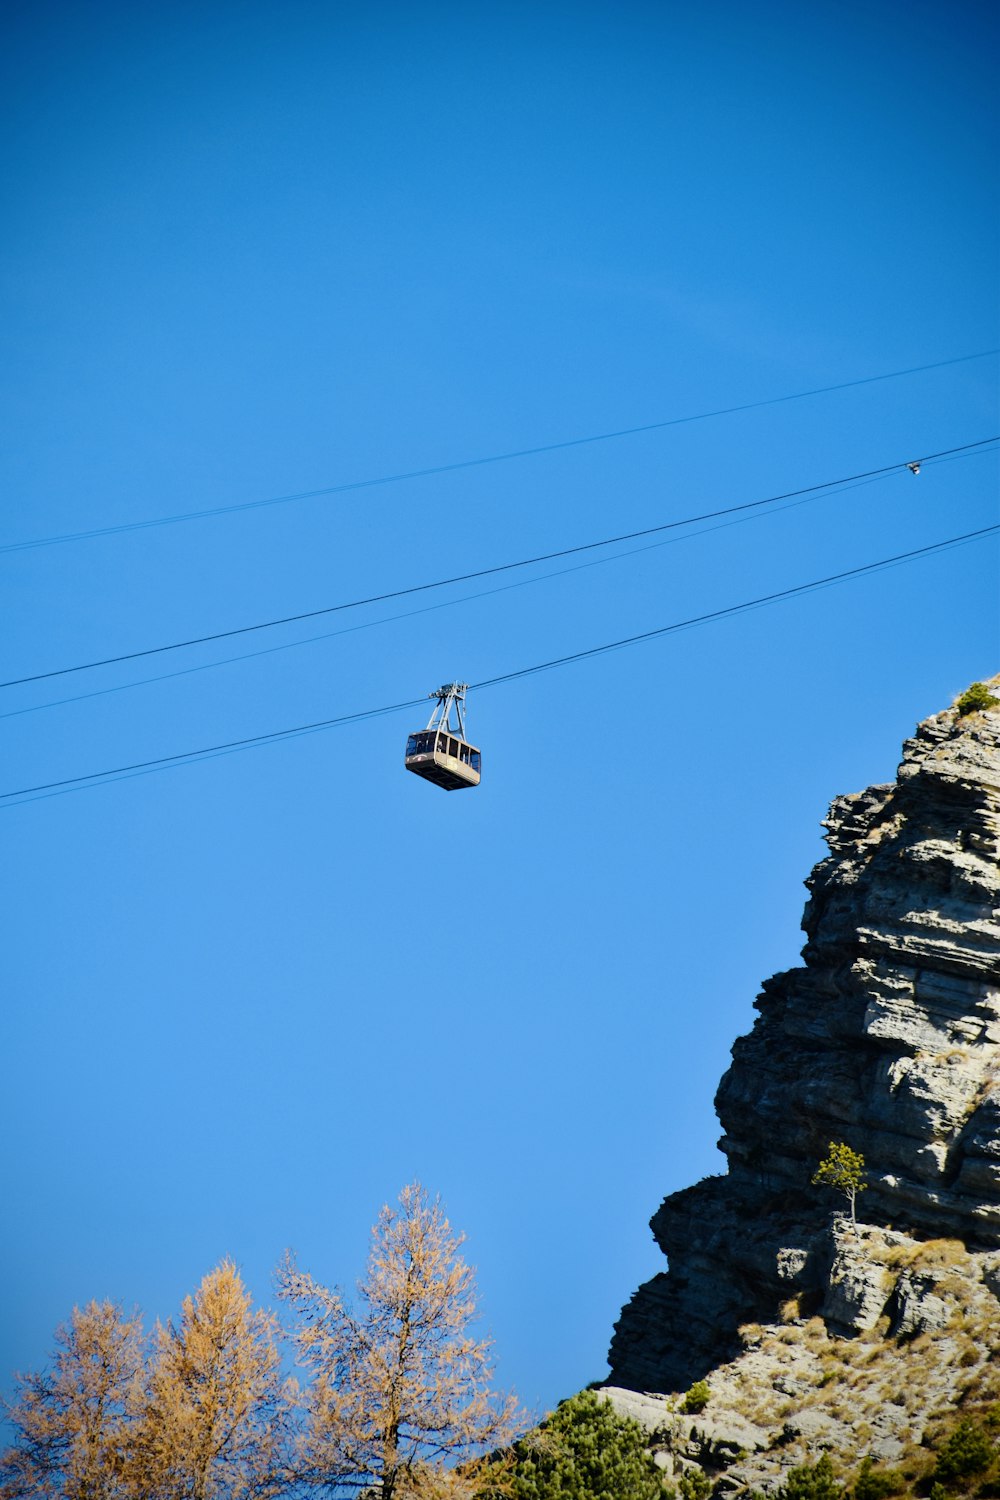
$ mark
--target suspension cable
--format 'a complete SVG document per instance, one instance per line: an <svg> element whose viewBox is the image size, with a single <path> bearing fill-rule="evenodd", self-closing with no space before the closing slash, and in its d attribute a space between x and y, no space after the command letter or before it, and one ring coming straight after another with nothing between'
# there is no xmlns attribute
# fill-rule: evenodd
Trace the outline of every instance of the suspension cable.
<svg viewBox="0 0 1000 1500"><path fill-rule="evenodd" d="M1000 434L929 454L776 495L723 508L539 555L377 594L354 600L173 642L10 679L0 683L0 690L162 654L278 627L437 589L498 574L656 534L724 516L753 510L787 500L918 467L950 456L969 452L1000 441Z"/></svg>
<svg viewBox="0 0 1000 1500"><path fill-rule="evenodd" d="M471 690L483 690L678 632L737 615L838 584L978 540L1000 532L998 523L805 583L624 638L470 684ZM395 713L425 703L423 697L187 751L0 793L0 801L58 794L148 771L259 746L329 728Z"/></svg>
<svg viewBox="0 0 1000 1500"><path fill-rule="evenodd" d="M764 399L590 435L375 477L223 506L218 506L0 545L0 554L75 542L259 509L370 488L395 484L600 443L755 410L927 372L995 356L1000 350L995 348L953 358Z"/></svg>

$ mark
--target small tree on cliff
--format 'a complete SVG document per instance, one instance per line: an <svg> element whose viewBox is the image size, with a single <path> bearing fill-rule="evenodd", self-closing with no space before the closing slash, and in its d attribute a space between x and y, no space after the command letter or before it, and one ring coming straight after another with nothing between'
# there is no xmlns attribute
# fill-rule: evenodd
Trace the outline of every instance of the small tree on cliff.
<svg viewBox="0 0 1000 1500"><path fill-rule="evenodd" d="M845 1196L849 1204L852 1222L856 1222L856 1201L858 1193L865 1190L864 1174L865 1164L863 1156L845 1144L831 1141L827 1157L821 1162L812 1178L812 1184L830 1187Z"/></svg>
<svg viewBox="0 0 1000 1500"><path fill-rule="evenodd" d="M963 717L975 712L1000 706L1000 699L991 693L987 683L977 681L971 684L969 688L957 699L955 706L959 717Z"/></svg>
<svg viewBox="0 0 1000 1500"><path fill-rule="evenodd" d="M306 1426L295 1467L301 1480L334 1493L373 1492L385 1500L467 1484L471 1473L449 1477L448 1463L467 1460L511 1440L517 1415L514 1399L491 1392L490 1340L474 1338L471 1330L477 1315L473 1272L457 1254L465 1238L454 1233L439 1204L418 1183L404 1188L397 1207L384 1206L373 1230L366 1274L359 1284L360 1312L351 1311L338 1291L324 1287L287 1258L278 1274L279 1294L294 1310L293 1336L300 1361L314 1376L304 1396Z"/></svg>

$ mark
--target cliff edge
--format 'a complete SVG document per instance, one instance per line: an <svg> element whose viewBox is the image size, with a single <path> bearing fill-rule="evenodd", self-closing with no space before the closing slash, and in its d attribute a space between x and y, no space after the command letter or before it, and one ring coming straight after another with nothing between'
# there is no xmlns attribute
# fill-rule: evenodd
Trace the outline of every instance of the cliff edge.
<svg viewBox="0 0 1000 1500"><path fill-rule="evenodd" d="M679 1392L712 1372L752 1356L746 1328L810 1326L814 1341L857 1337L866 1331L899 1341L942 1329L952 1316L952 1292L990 1326L1000 1314L1000 781L1000 706L962 712L955 706L923 722L905 746L896 782L835 799L825 826L830 853L809 876L802 965L765 982L753 1031L737 1041L716 1097L728 1172L667 1197L650 1223L670 1267L638 1289L619 1318L610 1352L610 1385L634 1392ZM844 1142L864 1157L867 1188L859 1203L859 1226L830 1217L836 1201L811 1180L832 1141ZM954 1248L943 1256L932 1248L944 1240Z"/></svg>

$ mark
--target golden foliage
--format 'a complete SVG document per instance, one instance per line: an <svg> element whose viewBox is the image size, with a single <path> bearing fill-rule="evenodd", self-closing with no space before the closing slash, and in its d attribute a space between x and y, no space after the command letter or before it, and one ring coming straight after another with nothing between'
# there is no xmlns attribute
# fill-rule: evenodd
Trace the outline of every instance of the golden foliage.
<svg viewBox="0 0 1000 1500"><path fill-rule="evenodd" d="M475 1500L487 1455L512 1439L518 1416L513 1400L491 1391L490 1340L475 1337L476 1306L473 1273L459 1255L462 1240L419 1185L405 1189L396 1208L384 1208L375 1227L357 1316L341 1298L287 1261L279 1273L281 1295L292 1305L295 1349L313 1379L304 1394L282 1377L275 1318L254 1308L234 1263L224 1260L183 1303L180 1318L144 1337L138 1314L126 1317L114 1303L90 1304L58 1330L51 1371L21 1377L8 1413L14 1443L0 1458L0 1500L258 1500L317 1487L325 1493L378 1494L380 1500ZM503 1464L490 1463L491 1497L504 1495Z"/></svg>
<svg viewBox="0 0 1000 1500"><path fill-rule="evenodd" d="M440 1206L418 1183L404 1188L396 1208L385 1205L373 1230L366 1273L358 1287L360 1311L354 1314L338 1291L325 1287L288 1258L279 1271L279 1295L290 1305L298 1359L313 1377L304 1396L305 1430L299 1441L297 1471L308 1483L367 1483L378 1488L380 1500L458 1495L469 1490L469 1473L461 1463L512 1438L518 1416L513 1398L496 1395L491 1388L490 1340L473 1335L477 1314L473 1271L458 1254L465 1238L453 1231Z"/></svg>
<svg viewBox="0 0 1000 1500"><path fill-rule="evenodd" d="M204 1278L195 1296L184 1299L179 1325L156 1326L154 1351L134 1435L128 1477L131 1494L163 1500L205 1500L224 1495L226 1500L277 1495L282 1487L281 1438L290 1408L290 1391L283 1386L275 1340L277 1328L272 1315L251 1309L251 1300L233 1263L228 1259Z"/></svg>
<svg viewBox="0 0 1000 1500"><path fill-rule="evenodd" d="M92 1302L74 1310L68 1323L58 1328L51 1372L18 1376L17 1393L7 1412L16 1442L0 1459L0 1496L7 1500L23 1497L57 1497L61 1500L106 1500L120 1493L128 1456L129 1412L142 1367L143 1337L139 1314L126 1315L117 1304Z"/></svg>

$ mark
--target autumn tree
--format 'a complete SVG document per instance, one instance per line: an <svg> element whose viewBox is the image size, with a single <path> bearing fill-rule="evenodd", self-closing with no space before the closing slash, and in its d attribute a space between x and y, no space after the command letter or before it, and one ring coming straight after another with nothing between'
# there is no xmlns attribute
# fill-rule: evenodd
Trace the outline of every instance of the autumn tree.
<svg viewBox="0 0 1000 1500"><path fill-rule="evenodd" d="M470 1463L485 1449L509 1441L517 1415L513 1398L498 1396L491 1389L490 1341L473 1334L477 1313L473 1271L458 1254L465 1238L453 1231L439 1204L417 1183L403 1189L396 1207L384 1206L373 1229L366 1272L358 1287L358 1309L352 1309L338 1290L326 1288L288 1258L278 1272L279 1294L289 1304L298 1359L313 1377L304 1396L305 1428L299 1442L297 1474L304 1483L347 1496L365 1490L385 1500L458 1491L470 1485Z"/></svg>
<svg viewBox="0 0 1000 1500"><path fill-rule="evenodd" d="M252 1310L251 1299L233 1262L226 1260L204 1278L195 1296L185 1298L179 1324L158 1325L136 1435L130 1479L133 1493L143 1500L258 1500L282 1492L282 1442L288 1426L290 1396L280 1372L275 1320L268 1313Z"/></svg>
<svg viewBox="0 0 1000 1500"><path fill-rule="evenodd" d="M865 1191L864 1174L865 1163L863 1156L845 1144L831 1141L827 1157L821 1162L812 1179L812 1184L830 1187L845 1196L849 1204L852 1222L856 1222L856 1199L859 1192Z"/></svg>
<svg viewBox="0 0 1000 1500"><path fill-rule="evenodd" d="M130 1434L129 1403L140 1378L143 1356L143 1333L138 1313L126 1315L116 1303L91 1301L84 1309L74 1309L69 1321L55 1332L56 1351L49 1372L18 1376L16 1398L6 1406L15 1441L0 1459L0 1495L5 1500L18 1500L22 1497L57 1497L61 1500L107 1500L122 1495Z"/></svg>

